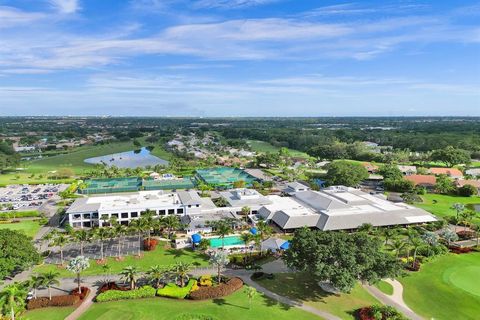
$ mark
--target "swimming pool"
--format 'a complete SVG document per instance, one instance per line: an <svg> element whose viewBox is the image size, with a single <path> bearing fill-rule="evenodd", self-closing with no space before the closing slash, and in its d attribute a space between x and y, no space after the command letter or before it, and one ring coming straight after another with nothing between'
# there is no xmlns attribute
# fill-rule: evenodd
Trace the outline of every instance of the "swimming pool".
<svg viewBox="0 0 480 320"><path fill-rule="evenodd" d="M244 245L244 243L239 236L229 236L224 238L224 245L227 246L235 246ZM222 247L222 239L220 238L210 238L210 247L213 248L217 248Z"/></svg>

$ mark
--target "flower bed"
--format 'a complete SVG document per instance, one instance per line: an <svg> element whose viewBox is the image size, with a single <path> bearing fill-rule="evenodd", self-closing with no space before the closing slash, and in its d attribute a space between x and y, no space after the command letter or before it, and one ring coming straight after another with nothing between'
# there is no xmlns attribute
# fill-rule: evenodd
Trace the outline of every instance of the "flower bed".
<svg viewBox="0 0 480 320"><path fill-rule="evenodd" d="M26 307L29 310L48 307L60 307L71 306L75 305L79 303L90 293L90 289L86 287L81 287L81 293L78 292L78 289L72 290L69 295L53 296L51 300L47 297L43 297L29 300Z"/></svg>
<svg viewBox="0 0 480 320"><path fill-rule="evenodd" d="M105 283L99 288L98 293L102 293L111 290L125 291L129 290L129 288L121 286L118 286L117 283L113 282L107 282L109 283Z"/></svg>
<svg viewBox="0 0 480 320"><path fill-rule="evenodd" d="M198 288L197 285L197 281L193 279L190 279L188 283L185 287L180 287L173 283L169 283L164 287L157 290L157 295L159 296L180 299L184 299L187 295L191 293L192 289L194 289L194 287Z"/></svg>
<svg viewBox="0 0 480 320"><path fill-rule="evenodd" d="M150 286L144 286L140 288L133 290L109 290L99 294L95 300L98 302L103 302L121 300L137 299L144 298L148 298L155 297L156 289Z"/></svg>
<svg viewBox="0 0 480 320"><path fill-rule="evenodd" d="M457 232L457 234L460 240L469 240L475 238L476 234L474 231L473 231L464 230Z"/></svg>
<svg viewBox="0 0 480 320"><path fill-rule="evenodd" d="M213 299L229 295L238 290L243 286L243 281L239 278L233 278L226 282L228 283L223 284L213 287L201 287L197 290L190 293L190 299L197 300Z"/></svg>
<svg viewBox="0 0 480 320"><path fill-rule="evenodd" d="M456 247L452 246L449 248L452 253L459 254L469 253L474 250L473 249L468 247Z"/></svg>
<svg viewBox="0 0 480 320"><path fill-rule="evenodd" d="M380 306L372 305L374 306L365 307L357 310L356 314L356 318L360 320L408 320L403 315L394 308L389 306Z"/></svg>

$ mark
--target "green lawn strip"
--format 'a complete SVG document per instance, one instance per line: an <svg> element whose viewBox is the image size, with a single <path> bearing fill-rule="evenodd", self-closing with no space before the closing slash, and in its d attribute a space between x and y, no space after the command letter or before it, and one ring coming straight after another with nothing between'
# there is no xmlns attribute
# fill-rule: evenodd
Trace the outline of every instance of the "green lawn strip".
<svg viewBox="0 0 480 320"><path fill-rule="evenodd" d="M116 261L115 258L109 258L107 263L111 268L111 274L118 274L123 268L131 265L136 266L143 272L147 271L151 266L156 265L167 266L179 261L192 263L194 267L197 266L204 266L208 265L208 259L204 254L187 249L165 249L163 245L160 243L155 251L143 252L143 257L129 256L125 257L123 261ZM60 269L58 266L46 264L35 267L34 271L39 272L44 272L54 270L60 272L61 277L74 277L74 274L71 273L64 269ZM97 264L96 261L90 260L90 267L81 274L86 276L93 275L103 275L102 265Z"/></svg>
<svg viewBox="0 0 480 320"><path fill-rule="evenodd" d="M30 220L23 220L23 221L16 223L0 223L0 229L7 229L19 231L23 232L27 235L33 238L37 233L41 227L38 221Z"/></svg>
<svg viewBox="0 0 480 320"><path fill-rule="evenodd" d="M450 254L436 258L432 261L423 264L419 272L412 273L398 280L404 285L404 299L409 307L419 314L426 318L445 319L477 319L480 312L480 293L478 289L478 276L480 273L480 252L460 255Z"/></svg>
<svg viewBox="0 0 480 320"><path fill-rule="evenodd" d="M40 212L37 210L31 210L27 211L16 211L0 212L0 218L5 218L9 219L18 218L29 218L38 217L40 216Z"/></svg>
<svg viewBox="0 0 480 320"><path fill-rule="evenodd" d="M439 217L455 216L457 211L451 207L456 203L461 203L465 205L467 209L474 209L472 204L480 204L480 196L465 197L435 194L427 194L422 196L423 202L414 205L418 207L426 210L430 212ZM480 221L480 217L475 220Z"/></svg>
<svg viewBox="0 0 480 320"><path fill-rule="evenodd" d="M240 320L263 319L288 320L295 319L310 320L319 319L319 317L297 308L286 306L266 297L261 294L257 294L253 299L251 308L249 310L249 302L247 297L242 289L227 297L212 300L200 301L178 300L163 298L144 299L132 301L121 301L102 303L96 303L87 310L79 319L84 320L148 320L152 319L163 320L174 320L179 316L183 314L197 314L210 315L219 319Z"/></svg>
<svg viewBox="0 0 480 320"><path fill-rule="evenodd" d="M247 140L247 142L253 151L266 153L267 152L273 153L278 152L279 149L280 151L280 147L273 146L273 145L269 143L264 141L254 140ZM309 158L311 157L307 154L307 153L292 149L287 148L291 155L296 157Z"/></svg>
<svg viewBox="0 0 480 320"><path fill-rule="evenodd" d="M333 314L343 319L355 319L353 313L356 309L374 304L379 304L379 302L365 290L360 285L356 285L354 289L348 294L342 294L338 295L330 294L322 290L316 281L312 279L309 275L301 273L284 273L282 274L275 274L275 279L263 279L258 281L259 284L272 291L280 295L289 297L292 299L302 301L313 307Z"/></svg>
<svg viewBox="0 0 480 320"><path fill-rule="evenodd" d="M51 307L49 308L45 308L28 311L23 315L26 319L33 320L63 320L75 310L75 307Z"/></svg>
<svg viewBox="0 0 480 320"><path fill-rule="evenodd" d="M379 290L388 295L392 295L393 293L393 286L389 283L382 280L383 281L380 281L376 284L375 285Z"/></svg>

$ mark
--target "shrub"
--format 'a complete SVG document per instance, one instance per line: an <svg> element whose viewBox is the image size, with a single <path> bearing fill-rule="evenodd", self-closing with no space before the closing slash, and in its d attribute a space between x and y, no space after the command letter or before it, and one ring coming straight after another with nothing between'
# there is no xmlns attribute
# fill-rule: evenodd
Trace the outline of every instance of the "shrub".
<svg viewBox="0 0 480 320"><path fill-rule="evenodd" d="M213 299L229 295L238 290L243 286L243 281L239 278L233 278L226 282L228 283L223 284L213 287L201 287L196 291L190 293L190 298L194 300L198 300Z"/></svg>
<svg viewBox="0 0 480 320"><path fill-rule="evenodd" d="M151 240L145 239L143 243L144 245L144 250L147 251L151 251L155 250L157 245L158 245L158 241L155 239L149 239Z"/></svg>
<svg viewBox="0 0 480 320"><path fill-rule="evenodd" d="M467 184L457 189L458 193L461 196L468 197L479 194L478 193L478 189L474 186L469 184Z"/></svg>
<svg viewBox="0 0 480 320"><path fill-rule="evenodd" d="M135 290L129 290L125 291L119 290L109 290L99 294L96 298L96 302L103 302L121 300L125 300L145 298L155 297L156 289L150 286L144 286L140 288Z"/></svg>
<svg viewBox="0 0 480 320"><path fill-rule="evenodd" d="M30 310L41 308L59 306L72 306L80 301L80 297L75 295L64 295L62 296L54 296L50 301L48 297L43 297L29 300L27 304L27 309Z"/></svg>
<svg viewBox="0 0 480 320"><path fill-rule="evenodd" d="M157 295L159 296L180 299L184 299L192 290L197 281L193 279L190 279L188 283L185 287L180 287L173 283L169 283L164 287L157 290Z"/></svg>
<svg viewBox="0 0 480 320"><path fill-rule="evenodd" d="M198 285L201 286L205 287L209 287L213 285L212 277L209 275L204 275L200 277L198 281Z"/></svg>
<svg viewBox="0 0 480 320"><path fill-rule="evenodd" d="M373 306L361 308L362 309L357 310L357 315L360 320L408 320L403 315L394 308L389 306L381 306L373 305Z"/></svg>
<svg viewBox="0 0 480 320"><path fill-rule="evenodd" d="M77 296L82 300L90 293L90 289L82 286L80 289L81 292L79 294L78 289L75 289L70 292L70 295Z"/></svg>
<svg viewBox="0 0 480 320"><path fill-rule="evenodd" d="M469 253L474 249L467 247L453 247L453 246L449 248L451 252L457 254Z"/></svg>
<svg viewBox="0 0 480 320"><path fill-rule="evenodd" d="M476 234L474 231L463 230L458 232L457 233L457 234L460 240L467 240L475 238Z"/></svg>
<svg viewBox="0 0 480 320"><path fill-rule="evenodd" d="M98 292L101 293L111 290L126 291L130 289L122 286L118 286L117 283L113 282L107 282L109 283L105 283L99 288Z"/></svg>
<svg viewBox="0 0 480 320"><path fill-rule="evenodd" d="M201 314L181 314L174 319L177 320L217 320L218 318L209 315Z"/></svg>

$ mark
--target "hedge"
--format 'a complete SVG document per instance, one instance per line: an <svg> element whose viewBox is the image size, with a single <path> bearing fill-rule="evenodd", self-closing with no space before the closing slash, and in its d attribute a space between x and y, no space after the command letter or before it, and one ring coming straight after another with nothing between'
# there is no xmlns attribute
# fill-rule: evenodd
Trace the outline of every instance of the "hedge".
<svg viewBox="0 0 480 320"><path fill-rule="evenodd" d="M198 300L213 299L229 295L238 290L243 286L243 281L239 278L233 278L226 282L228 283L223 284L213 287L201 287L197 290L190 293L190 298L194 300Z"/></svg>
<svg viewBox="0 0 480 320"><path fill-rule="evenodd" d="M150 286L144 286L138 289L125 291L115 290L111 290L101 293L94 299L98 302L103 302L121 300L137 299L144 298L148 298L155 297L156 289Z"/></svg>
<svg viewBox="0 0 480 320"><path fill-rule="evenodd" d="M13 212L13 211L6 212L2 212L0 213L0 217L3 218L11 219L15 217L16 218L38 217L40 216L40 212L36 210L32 210L28 211L17 211Z"/></svg>
<svg viewBox="0 0 480 320"><path fill-rule="evenodd" d="M157 295L159 296L179 299L183 299L191 292L193 287L197 285L197 281L193 279L190 279L188 283L185 287L180 287L173 283L168 284L164 287L157 290Z"/></svg>

